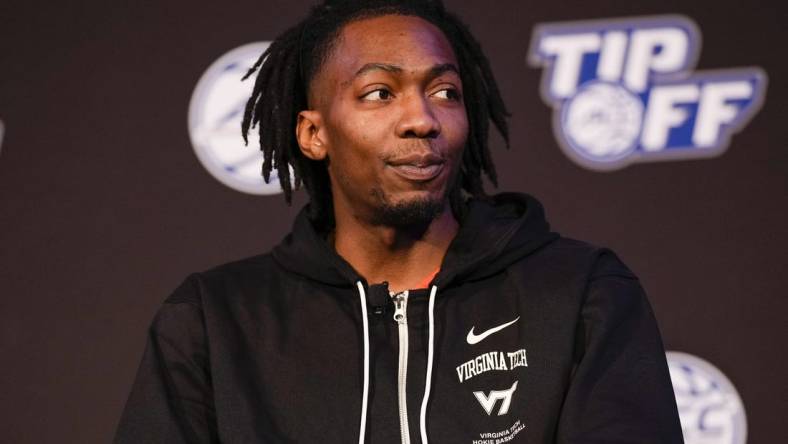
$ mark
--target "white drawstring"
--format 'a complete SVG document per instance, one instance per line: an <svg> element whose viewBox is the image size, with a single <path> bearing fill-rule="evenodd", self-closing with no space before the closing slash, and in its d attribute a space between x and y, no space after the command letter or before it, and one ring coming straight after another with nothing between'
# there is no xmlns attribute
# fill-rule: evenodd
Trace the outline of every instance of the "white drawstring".
<svg viewBox="0 0 788 444"><path fill-rule="evenodd" d="M364 357L363 370L363 386L362 403L359 436L359 444L364 444L365 439L365 435L368 399L369 381L369 363L370 359L369 346L369 331L366 296L363 285L361 281L357 281L357 285L361 304L363 332L364 339L363 340Z"/></svg>
<svg viewBox="0 0 788 444"><path fill-rule="evenodd" d="M428 444L426 429L426 412L430 394L432 374L434 350L434 307L437 290L437 286L433 285L430 293L428 305L429 330L428 339L427 369L424 394L420 412L420 431L422 444Z"/></svg>

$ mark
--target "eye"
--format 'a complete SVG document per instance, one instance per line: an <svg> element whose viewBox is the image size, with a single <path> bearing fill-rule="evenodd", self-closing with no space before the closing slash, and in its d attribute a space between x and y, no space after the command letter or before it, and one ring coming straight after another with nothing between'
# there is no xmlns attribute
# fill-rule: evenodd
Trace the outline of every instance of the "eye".
<svg viewBox="0 0 788 444"><path fill-rule="evenodd" d="M393 96L389 90L382 88L380 88L365 94L361 97L363 100L374 101L385 101L391 99Z"/></svg>
<svg viewBox="0 0 788 444"><path fill-rule="evenodd" d="M432 95L441 99L455 101L460 101L460 94L458 90L454 88L445 88L440 90Z"/></svg>

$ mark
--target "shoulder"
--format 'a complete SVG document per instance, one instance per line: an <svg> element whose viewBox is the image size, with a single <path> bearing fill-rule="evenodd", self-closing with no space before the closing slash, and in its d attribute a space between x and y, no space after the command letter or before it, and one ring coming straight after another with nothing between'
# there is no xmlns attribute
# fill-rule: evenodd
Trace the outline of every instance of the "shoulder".
<svg viewBox="0 0 788 444"><path fill-rule="evenodd" d="M277 266L270 253L266 253L229 262L215 266L206 270L189 274L164 302L168 304L178 304L183 303L202 308L207 297L232 293L234 289L258 286L272 281L280 274Z"/></svg>
<svg viewBox="0 0 788 444"><path fill-rule="evenodd" d="M532 254L519 268L518 280L522 282L531 282L530 286L545 291L555 303L579 306L598 296L609 297L614 299L640 295L642 291L638 278L612 249L571 238L560 237Z"/></svg>
<svg viewBox="0 0 788 444"><path fill-rule="evenodd" d="M549 283L550 295L544 304L550 313L559 313L566 307L570 307L579 320L587 324L602 325L612 328L628 322L637 322L644 319L653 324L653 313L645 291L638 278L612 249L569 238L560 237L540 252L544 257L543 261L550 265L538 267L541 273L531 273L532 279L546 279Z"/></svg>
<svg viewBox="0 0 788 444"><path fill-rule="evenodd" d="M276 265L272 258L271 253L265 253L225 263L195 274L201 281L210 282L226 280L239 280L248 279L252 277L259 277L262 275L268 275L275 272Z"/></svg>
<svg viewBox="0 0 788 444"><path fill-rule="evenodd" d="M545 266L558 272L585 277L586 280L607 276L619 276L624 278L637 279L635 275L624 263L614 251L607 247L597 245L571 238L560 236L554 241L545 246L534 255Z"/></svg>
<svg viewBox="0 0 788 444"><path fill-rule="evenodd" d="M612 249L568 238L560 238L554 247L556 257L576 257L574 274L579 301L587 312L586 316L601 316L609 319L613 322L620 322L625 319L635 318L645 315L652 316L650 306L645 291L636 275L620 258Z"/></svg>

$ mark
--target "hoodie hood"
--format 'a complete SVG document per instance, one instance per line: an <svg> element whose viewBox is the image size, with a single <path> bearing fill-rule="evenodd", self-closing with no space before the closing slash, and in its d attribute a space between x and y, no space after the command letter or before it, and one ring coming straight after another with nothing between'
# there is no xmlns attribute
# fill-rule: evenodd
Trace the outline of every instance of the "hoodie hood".
<svg viewBox="0 0 788 444"><path fill-rule="evenodd" d="M550 231L542 206L533 196L517 193L501 193L484 200L474 198L468 202L468 211L455 238L449 246L440 271L433 280L434 284L445 287L451 283L480 279L498 272L516 261L558 238L558 234ZM309 219L306 206L298 215L294 223L292 232L273 250L273 258L285 269L309 279L333 286L352 286L358 281L366 282L344 259L337 254Z"/></svg>

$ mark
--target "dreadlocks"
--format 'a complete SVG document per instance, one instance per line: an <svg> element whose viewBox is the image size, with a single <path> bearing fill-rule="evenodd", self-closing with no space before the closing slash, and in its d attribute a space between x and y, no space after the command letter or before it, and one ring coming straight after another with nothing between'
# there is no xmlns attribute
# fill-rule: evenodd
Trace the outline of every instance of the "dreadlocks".
<svg viewBox="0 0 788 444"><path fill-rule="evenodd" d="M328 0L313 8L303 21L283 33L269 46L243 78L247 78L258 71L252 94L246 105L242 123L242 135L247 145L249 130L258 126L260 148L265 155L261 173L268 183L272 169L276 170L287 204L291 203L293 190L304 185L310 197L310 217L316 221L333 224L333 208L329 176L324 162L309 159L301 153L295 134L298 113L308 108L307 98L311 82L329 56L344 25L356 20L386 15L404 15L420 17L438 27L447 37L458 60L469 127L469 132L458 176L449 193L452 211L459 217L464 213L465 196L485 197L481 172L497 187L497 177L488 146L489 124L491 120L508 145L507 111L499 92L487 59L466 25L457 16L445 10L441 0Z"/></svg>

